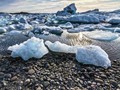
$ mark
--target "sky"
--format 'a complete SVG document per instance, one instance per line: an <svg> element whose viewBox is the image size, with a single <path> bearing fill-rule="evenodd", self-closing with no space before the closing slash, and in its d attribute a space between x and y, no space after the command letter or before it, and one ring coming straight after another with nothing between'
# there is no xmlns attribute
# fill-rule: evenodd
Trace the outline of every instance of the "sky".
<svg viewBox="0 0 120 90"><path fill-rule="evenodd" d="M0 0L0 12L22 12L20 11L27 12L34 12L47 13L58 12L56 11L61 10L66 6L72 3L75 3L78 10L77 9L78 13L80 11L84 11L92 9L99 8L101 10L109 11L117 9L120 9L120 0Z"/></svg>

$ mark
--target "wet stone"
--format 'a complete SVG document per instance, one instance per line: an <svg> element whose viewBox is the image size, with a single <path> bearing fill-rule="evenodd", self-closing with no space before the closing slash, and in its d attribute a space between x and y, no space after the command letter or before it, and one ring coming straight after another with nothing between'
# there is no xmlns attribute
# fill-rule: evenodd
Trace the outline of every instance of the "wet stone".
<svg viewBox="0 0 120 90"><path fill-rule="evenodd" d="M101 79L95 79L96 82L103 83L103 80Z"/></svg>
<svg viewBox="0 0 120 90"><path fill-rule="evenodd" d="M35 73L34 69L30 69L28 72L28 74L34 74Z"/></svg>
<svg viewBox="0 0 120 90"><path fill-rule="evenodd" d="M13 76L11 79L11 81L14 81L18 79L18 77L17 76Z"/></svg>

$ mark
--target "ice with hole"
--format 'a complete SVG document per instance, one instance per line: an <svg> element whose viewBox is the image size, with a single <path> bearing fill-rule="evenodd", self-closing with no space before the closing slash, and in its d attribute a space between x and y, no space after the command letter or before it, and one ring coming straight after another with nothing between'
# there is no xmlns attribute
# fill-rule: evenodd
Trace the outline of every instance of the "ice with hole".
<svg viewBox="0 0 120 90"><path fill-rule="evenodd" d="M8 47L8 50L12 51L11 56L15 58L16 57L20 57L24 60L26 61L27 60L33 57L36 58L41 58L46 54L48 53L48 49L45 47L43 39L35 38L37 37L33 37L24 42L18 45L18 44Z"/></svg>
<svg viewBox="0 0 120 90"><path fill-rule="evenodd" d="M96 66L100 66L106 68L110 67L111 66L111 62L108 56L108 55L101 47L93 45L88 45L86 46L80 47L77 49L76 58L77 61L82 63L85 64L91 64Z"/></svg>

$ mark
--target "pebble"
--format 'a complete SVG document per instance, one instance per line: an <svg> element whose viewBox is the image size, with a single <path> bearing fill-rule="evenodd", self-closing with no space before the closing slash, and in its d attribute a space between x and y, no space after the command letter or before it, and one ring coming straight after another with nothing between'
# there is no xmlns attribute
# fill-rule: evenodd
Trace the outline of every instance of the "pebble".
<svg viewBox="0 0 120 90"><path fill-rule="evenodd" d="M16 76L14 76L10 79L13 81L17 80L19 78Z"/></svg>
<svg viewBox="0 0 120 90"><path fill-rule="evenodd" d="M101 79L95 79L96 82L103 83L103 80Z"/></svg>
<svg viewBox="0 0 120 90"><path fill-rule="evenodd" d="M31 80L30 79L26 79L25 82L25 83L29 84L27 83L30 83Z"/></svg>
<svg viewBox="0 0 120 90"><path fill-rule="evenodd" d="M102 74L100 75L101 77L102 78L106 79L108 77L106 75Z"/></svg>
<svg viewBox="0 0 120 90"><path fill-rule="evenodd" d="M51 83L47 81L44 81L43 85L46 87Z"/></svg>
<svg viewBox="0 0 120 90"><path fill-rule="evenodd" d="M35 73L34 69L30 69L28 72L28 74L34 74Z"/></svg>
<svg viewBox="0 0 120 90"><path fill-rule="evenodd" d="M42 88L41 87L37 87L36 90L42 90Z"/></svg>
<svg viewBox="0 0 120 90"><path fill-rule="evenodd" d="M110 80L110 82L114 87L118 87L118 83L114 80Z"/></svg>

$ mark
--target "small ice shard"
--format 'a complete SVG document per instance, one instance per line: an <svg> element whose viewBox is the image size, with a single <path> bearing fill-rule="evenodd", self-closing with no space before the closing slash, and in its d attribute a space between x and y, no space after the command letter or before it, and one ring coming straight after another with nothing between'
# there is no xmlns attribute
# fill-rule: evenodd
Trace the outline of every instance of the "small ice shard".
<svg viewBox="0 0 120 90"><path fill-rule="evenodd" d="M118 17L113 17L115 18L110 18L108 21L108 23L115 25L116 25L120 24L120 18Z"/></svg>
<svg viewBox="0 0 120 90"><path fill-rule="evenodd" d="M108 31L96 30L97 31L87 32L83 33L88 37L92 39L98 40L101 41L112 41L118 38L119 36L119 34L117 33L113 33Z"/></svg>
<svg viewBox="0 0 120 90"><path fill-rule="evenodd" d="M109 59L108 55L101 47L92 45L87 45L89 46L86 46L78 48L76 55L76 57L77 61L82 63L85 64L91 64L96 66L100 66L106 68L110 67L111 65L111 61Z"/></svg>
<svg viewBox="0 0 120 90"><path fill-rule="evenodd" d="M8 47L8 50L12 51L11 56L14 57L22 57L22 59L26 61L27 60L33 57L36 58L40 58L44 56L44 55L48 53L48 50L45 46L43 42L43 39L39 39L39 38L32 37L32 38L27 40L27 41L24 42L19 45L18 44Z"/></svg>
<svg viewBox="0 0 120 90"><path fill-rule="evenodd" d="M21 34L22 32L21 31L13 30L9 32L8 31L7 35L12 35Z"/></svg>
<svg viewBox="0 0 120 90"><path fill-rule="evenodd" d="M67 22L67 23L59 25L59 27L60 27L64 29L72 29L73 27L73 25L69 22Z"/></svg>
<svg viewBox="0 0 120 90"><path fill-rule="evenodd" d="M49 41L47 41L46 40L45 45L47 45L48 48L52 51L57 52L70 53L76 53L77 51L78 46L70 46L66 44L62 43L58 41L57 41L53 43Z"/></svg>
<svg viewBox="0 0 120 90"><path fill-rule="evenodd" d="M0 34L2 34L8 31L4 28L0 27Z"/></svg>

